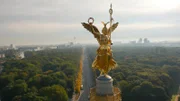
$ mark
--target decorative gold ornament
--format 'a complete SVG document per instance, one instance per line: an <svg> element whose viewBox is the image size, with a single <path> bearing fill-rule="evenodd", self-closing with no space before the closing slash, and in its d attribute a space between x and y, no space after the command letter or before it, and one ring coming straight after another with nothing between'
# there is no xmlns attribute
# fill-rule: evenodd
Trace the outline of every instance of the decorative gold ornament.
<svg viewBox="0 0 180 101"><path fill-rule="evenodd" d="M96 26L93 25L94 21L94 18L90 17L88 20L88 23L83 22L82 24L84 27L86 29L94 35L94 38L96 38L100 46L99 47L97 50L97 55L95 59L92 64L92 67L100 70L101 72L101 74L107 74L109 71L117 66L117 64L113 58L112 53L111 44L112 46L111 37L111 33L117 28L118 24L118 22L114 24L112 24L113 19L112 16L113 11L112 8L112 4L111 7L109 11L110 15L110 22L108 22L106 23L102 22L104 26L102 30L102 35L99 31ZM108 24L110 23L110 27L108 28L107 29L107 24Z"/></svg>

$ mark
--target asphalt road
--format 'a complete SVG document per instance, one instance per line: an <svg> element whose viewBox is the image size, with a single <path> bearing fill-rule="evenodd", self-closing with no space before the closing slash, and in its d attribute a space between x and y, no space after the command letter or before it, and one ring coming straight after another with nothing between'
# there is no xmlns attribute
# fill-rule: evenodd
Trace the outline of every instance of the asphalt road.
<svg viewBox="0 0 180 101"><path fill-rule="evenodd" d="M84 49L84 54L83 69L83 91L81 92L83 92L79 99L79 101L89 101L88 98L90 90L90 88L94 86L95 85L94 80L93 72L91 66L90 68L91 64L90 62L89 64L87 52L85 47Z"/></svg>
<svg viewBox="0 0 180 101"><path fill-rule="evenodd" d="M3 69L2 65L1 67L0 65L0 75Z"/></svg>

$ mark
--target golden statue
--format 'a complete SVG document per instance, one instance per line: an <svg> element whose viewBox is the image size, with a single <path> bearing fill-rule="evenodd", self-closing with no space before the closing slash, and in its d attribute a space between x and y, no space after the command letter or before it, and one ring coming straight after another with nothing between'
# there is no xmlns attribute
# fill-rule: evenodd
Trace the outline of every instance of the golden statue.
<svg viewBox="0 0 180 101"><path fill-rule="evenodd" d="M108 29L106 26L109 22L106 23L102 22L104 26L102 30L102 35L99 31L96 26L93 25L94 19L91 17L89 18L88 23L84 23L83 21L82 26L83 24L84 28L91 32L94 36L94 38L96 38L100 46L99 47L97 50L97 55L93 63L92 62L92 67L100 70L101 72L101 74L105 74L106 75L109 71L117 66L117 64L113 58L112 54L111 45L112 45L111 38L111 32L112 32L117 28L118 24L118 22L112 25L112 20L113 20L111 16L110 17L110 26ZM110 9L110 13L112 16L112 9Z"/></svg>

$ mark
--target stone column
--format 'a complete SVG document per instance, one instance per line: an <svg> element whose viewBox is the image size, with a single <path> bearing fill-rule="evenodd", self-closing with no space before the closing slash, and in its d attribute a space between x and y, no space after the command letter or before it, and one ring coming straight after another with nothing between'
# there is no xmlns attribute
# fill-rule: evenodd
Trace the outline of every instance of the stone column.
<svg viewBox="0 0 180 101"><path fill-rule="evenodd" d="M96 94L99 95L113 95L113 79L108 75L100 75L96 80Z"/></svg>

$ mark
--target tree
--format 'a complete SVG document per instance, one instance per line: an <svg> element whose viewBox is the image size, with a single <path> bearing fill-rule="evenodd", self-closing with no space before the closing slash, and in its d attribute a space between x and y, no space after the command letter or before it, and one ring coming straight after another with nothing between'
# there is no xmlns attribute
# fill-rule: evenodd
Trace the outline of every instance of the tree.
<svg viewBox="0 0 180 101"><path fill-rule="evenodd" d="M16 95L20 95L25 93L26 91L27 93L28 87L27 83L23 80L19 80L21 79L17 80L16 80L14 84L14 86L12 90L12 92Z"/></svg>
<svg viewBox="0 0 180 101"><path fill-rule="evenodd" d="M26 94L25 94L21 96L15 96L12 101L48 101L47 97L39 96L36 95L38 94L31 92Z"/></svg>
<svg viewBox="0 0 180 101"><path fill-rule="evenodd" d="M25 54L27 57L23 59L19 60L14 59L10 58L4 63L3 64L3 70L1 74L0 75L0 96L2 101L14 101L28 101L29 98L30 100L31 101L51 101L49 100L55 101L57 101L52 98L58 97L56 98L61 97L66 99L67 97L71 97L74 91L74 80L77 74L79 62L82 51L81 52L82 47L77 47L79 48L72 48L74 49L68 48L61 49L55 50L57 49L51 50L46 50L34 52L26 52ZM43 93L40 94L40 89L44 88L48 88L49 86L49 95L45 96L39 96ZM58 85L62 87L59 87L61 88L52 86L53 85ZM53 90L55 91L56 90L58 92L53 92ZM55 95L51 95L51 93L53 94ZM58 96L61 95L63 96ZM64 100L59 100L62 101ZM68 92L68 96L67 95Z"/></svg>
<svg viewBox="0 0 180 101"><path fill-rule="evenodd" d="M48 99L48 101L67 101L68 100L68 96L65 90L62 86L57 85L53 85L53 86L44 87L40 89L40 95L42 96L46 96Z"/></svg>

